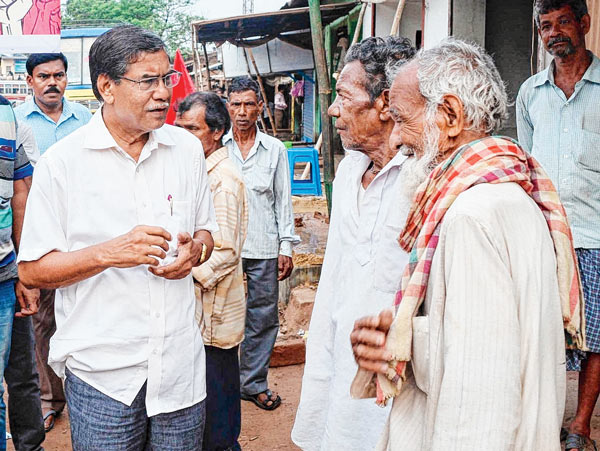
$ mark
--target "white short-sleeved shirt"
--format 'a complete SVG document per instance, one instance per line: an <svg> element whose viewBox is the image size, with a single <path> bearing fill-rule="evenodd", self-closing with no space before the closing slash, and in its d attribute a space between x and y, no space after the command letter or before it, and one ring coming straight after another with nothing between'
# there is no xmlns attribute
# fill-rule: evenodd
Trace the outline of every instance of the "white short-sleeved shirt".
<svg viewBox="0 0 600 451"><path fill-rule="evenodd" d="M137 225L167 226L173 216L179 221L181 231L217 230L201 142L185 130L167 125L151 132L137 163L119 147L104 124L100 109L89 123L53 145L39 160L28 200L18 261L35 261L52 251L69 252L104 242L129 231ZM126 269L110 268L93 277L57 290L55 309L57 330L51 340L49 362L59 376L64 376L65 366L82 380L114 399L129 405L147 380L146 408L150 416L191 406L205 398L205 358L201 333L195 320L195 299L192 275L176 282L153 276L145 265Z"/></svg>

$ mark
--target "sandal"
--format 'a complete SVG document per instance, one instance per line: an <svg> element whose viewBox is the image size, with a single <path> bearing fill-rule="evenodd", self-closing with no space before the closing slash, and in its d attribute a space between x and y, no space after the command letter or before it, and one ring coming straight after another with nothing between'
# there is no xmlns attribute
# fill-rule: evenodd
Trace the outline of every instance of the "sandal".
<svg viewBox="0 0 600 451"><path fill-rule="evenodd" d="M273 410L277 408L281 403L281 399L279 395L274 399L271 398L273 394L269 388L263 392L253 395L241 394L241 399L252 402L258 407L264 410ZM259 395L264 394L266 395L266 398L262 403L259 399Z"/></svg>
<svg viewBox="0 0 600 451"><path fill-rule="evenodd" d="M54 410L49 410L49 411L45 413L43 417L44 423L45 432L49 432L50 431L54 428L55 424L55 420L59 413Z"/></svg>
<svg viewBox="0 0 600 451"><path fill-rule="evenodd" d="M566 438L565 445L565 450L568 451L574 449L581 451L586 451L590 445L589 449L594 451L598 451L595 441L591 439L580 434L574 433L569 433Z"/></svg>

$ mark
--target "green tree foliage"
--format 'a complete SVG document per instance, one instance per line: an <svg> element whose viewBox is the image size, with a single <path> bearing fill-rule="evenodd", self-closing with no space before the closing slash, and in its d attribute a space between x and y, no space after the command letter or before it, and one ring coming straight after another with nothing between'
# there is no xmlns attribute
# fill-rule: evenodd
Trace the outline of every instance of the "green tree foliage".
<svg viewBox="0 0 600 451"><path fill-rule="evenodd" d="M195 2L194 0L68 0L63 11L62 24L67 27L86 26L110 27L120 24L133 24L153 31L165 41L170 51L173 52L180 47L184 53L191 53L191 22L202 18L190 13L191 7Z"/></svg>

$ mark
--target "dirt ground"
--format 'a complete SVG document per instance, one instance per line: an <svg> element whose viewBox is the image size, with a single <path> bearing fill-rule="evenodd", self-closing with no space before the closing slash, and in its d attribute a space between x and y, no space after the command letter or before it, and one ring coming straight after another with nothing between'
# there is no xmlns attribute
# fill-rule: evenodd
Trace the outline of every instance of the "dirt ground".
<svg viewBox="0 0 600 451"><path fill-rule="evenodd" d="M281 406L274 411L269 412L261 410L250 403L242 401L242 428L240 438L240 443L244 451L270 451L299 450L291 441L290 435L294 420L299 398L303 365L296 365L278 368L271 368L269 377L271 388L280 394L283 401ZM70 436L67 415L63 415L57 420L55 428L48 434L44 446L47 451L71 451ZM570 373L568 377L568 390L566 414L566 422L573 417L576 405L577 374ZM592 436L596 441L600 441L600 408L597 404L593 422L593 431ZM13 444L9 441L8 451L14 451Z"/></svg>
<svg viewBox="0 0 600 451"><path fill-rule="evenodd" d="M260 409L250 402L242 401L242 428L239 441L244 451L268 451L299 450L291 441L290 436L299 399L303 365L295 365L271 369L269 375L270 388L281 396L282 404L277 410L268 412ZM64 414L57 419L54 429L48 433L44 445L45 451L70 451L71 449L68 415ZM8 441L8 451L15 451L11 441Z"/></svg>

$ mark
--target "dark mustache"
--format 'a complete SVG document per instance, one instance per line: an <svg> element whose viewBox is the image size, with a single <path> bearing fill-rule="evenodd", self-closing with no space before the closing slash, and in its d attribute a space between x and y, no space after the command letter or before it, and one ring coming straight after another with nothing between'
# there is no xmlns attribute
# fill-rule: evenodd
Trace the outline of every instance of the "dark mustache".
<svg viewBox="0 0 600 451"><path fill-rule="evenodd" d="M53 86L51 87L49 87L44 93L44 94L51 93L59 93L60 95L60 91L57 87Z"/></svg>
<svg viewBox="0 0 600 451"><path fill-rule="evenodd" d="M552 47L554 45L558 43L567 43L571 44L571 39L567 37L555 37L557 38L553 38L548 41L548 47Z"/></svg>

